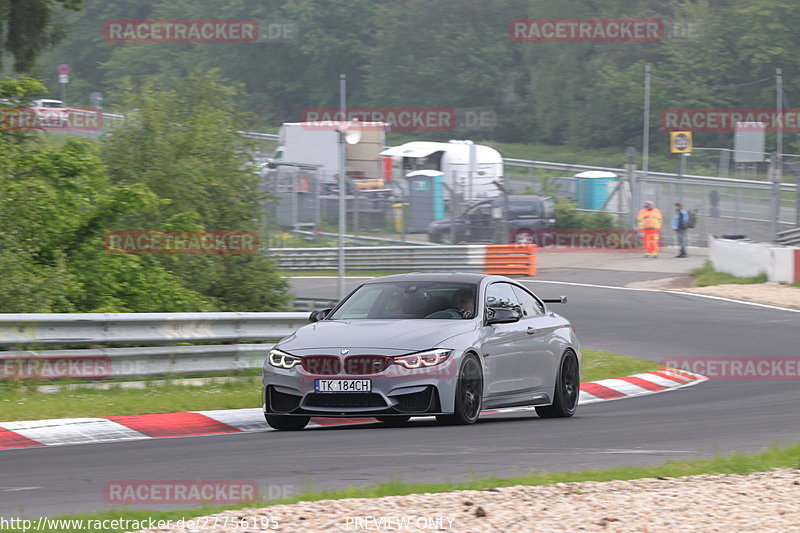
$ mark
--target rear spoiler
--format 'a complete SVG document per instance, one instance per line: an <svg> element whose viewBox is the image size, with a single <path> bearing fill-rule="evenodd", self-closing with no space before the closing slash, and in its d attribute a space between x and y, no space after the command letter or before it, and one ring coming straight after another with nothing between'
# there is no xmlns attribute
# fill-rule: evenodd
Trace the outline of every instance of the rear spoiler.
<svg viewBox="0 0 800 533"><path fill-rule="evenodd" d="M546 303L555 303L566 304L567 302L567 297L565 296L561 296L557 298L543 298L542 301Z"/></svg>

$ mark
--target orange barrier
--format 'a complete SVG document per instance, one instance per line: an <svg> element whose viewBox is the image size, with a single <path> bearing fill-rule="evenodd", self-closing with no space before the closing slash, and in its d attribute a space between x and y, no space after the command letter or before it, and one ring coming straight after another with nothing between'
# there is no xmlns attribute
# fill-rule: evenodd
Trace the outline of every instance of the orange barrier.
<svg viewBox="0 0 800 533"><path fill-rule="evenodd" d="M487 274L498 274L502 275L519 274L531 276L535 276L537 272L536 265L537 246L533 244L515 244L511 245L486 245L484 272Z"/></svg>

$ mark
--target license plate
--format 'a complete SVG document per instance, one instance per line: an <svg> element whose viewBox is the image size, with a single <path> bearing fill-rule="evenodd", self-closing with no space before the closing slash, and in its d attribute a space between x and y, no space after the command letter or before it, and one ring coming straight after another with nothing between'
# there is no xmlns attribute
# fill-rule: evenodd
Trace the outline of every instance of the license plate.
<svg viewBox="0 0 800 533"><path fill-rule="evenodd" d="M371 379L315 379L315 388L316 392L371 392Z"/></svg>

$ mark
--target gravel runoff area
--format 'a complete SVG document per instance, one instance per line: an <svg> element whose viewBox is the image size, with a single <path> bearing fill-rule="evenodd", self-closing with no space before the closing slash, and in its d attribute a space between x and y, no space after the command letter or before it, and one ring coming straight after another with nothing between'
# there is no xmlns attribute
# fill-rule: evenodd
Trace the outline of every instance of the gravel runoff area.
<svg viewBox="0 0 800 533"><path fill-rule="evenodd" d="M477 491L473 490L434 494L421 494L365 499L326 500L223 512L209 517L195 529L159 529L149 531L232 531L232 521L248 525L238 531L273 531L296 532L339 531L428 531L483 532L490 531L535 533L614 532L670 533L691 532L770 532L781 533L800 532L800 469L778 469L773 471L743 475L704 475L670 478L653 478L625 481L568 483L540 486L517 486Z"/></svg>
<svg viewBox="0 0 800 533"><path fill-rule="evenodd" d="M696 287L681 289L687 292L716 296L782 307L800 309L800 287L788 285L772 284L730 284L702 287Z"/></svg>
<svg viewBox="0 0 800 533"><path fill-rule="evenodd" d="M625 286L632 288L638 288L662 290L673 290L713 296L794 309L800 309L800 287L788 285L770 283L752 284L724 284L712 286L700 287L695 286L695 279L691 276L686 275L675 277L670 277L652 280L632 282Z"/></svg>

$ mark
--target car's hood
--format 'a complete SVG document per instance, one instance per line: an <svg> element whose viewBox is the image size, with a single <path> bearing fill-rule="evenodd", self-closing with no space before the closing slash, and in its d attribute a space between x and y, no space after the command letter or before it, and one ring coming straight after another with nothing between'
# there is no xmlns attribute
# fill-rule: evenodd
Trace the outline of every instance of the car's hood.
<svg viewBox="0 0 800 533"><path fill-rule="evenodd" d="M325 320L302 327L293 334L279 343L279 348L295 355L305 355L333 350L337 353L342 349L349 349L351 354L379 349L387 355L407 353L436 347L440 347L441 343L454 336L475 330L477 326L477 320L450 320L422 319L378 320L367 319L363 320Z"/></svg>

